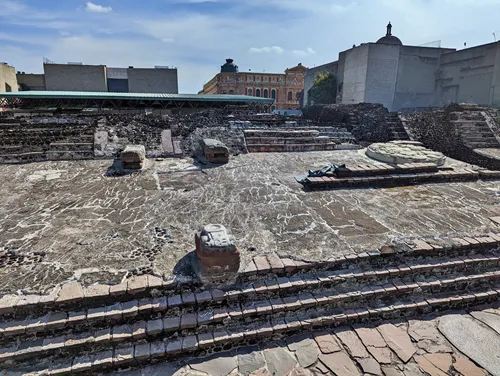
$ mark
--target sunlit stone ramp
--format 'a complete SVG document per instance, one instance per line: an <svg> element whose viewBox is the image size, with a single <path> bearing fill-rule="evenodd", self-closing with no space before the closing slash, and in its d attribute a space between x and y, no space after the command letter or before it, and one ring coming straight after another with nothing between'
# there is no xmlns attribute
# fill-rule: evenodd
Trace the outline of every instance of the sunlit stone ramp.
<svg viewBox="0 0 500 376"><path fill-rule="evenodd" d="M475 365L452 350L446 354L431 355L449 347L437 334L434 323L427 329L420 323L413 324L412 318L424 319L438 312L496 304L500 293L500 232L492 232L481 235L414 239L358 254L342 256L318 262L279 257L272 253L255 257L241 268L235 282L205 286L196 278L184 276L168 279L151 275L132 277L119 284L83 286L76 282L65 284L46 295L5 295L0 300L1 334L0 365L5 374L93 374L129 369L136 374L153 371L154 363L168 361L171 365L191 359L220 354L213 363L200 360L190 365L190 370L210 374L228 374L237 367L246 367L245 375L255 362L267 368L259 374L269 375L310 374L293 368L317 367L338 375L383 374L400 376L405 369L421 375L420 368L431 374L447 374L448 369ZM256 353L247 347L262 345Z"/></svg>

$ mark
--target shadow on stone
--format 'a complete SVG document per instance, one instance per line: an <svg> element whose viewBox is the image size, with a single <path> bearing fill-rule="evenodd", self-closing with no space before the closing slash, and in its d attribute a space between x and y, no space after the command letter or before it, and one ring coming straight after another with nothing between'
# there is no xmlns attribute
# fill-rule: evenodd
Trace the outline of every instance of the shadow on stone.
<svg viewBox="0 0 500 376"><path fill-rule="evenodd" d="M174 267L173 270L173 274L177 276L186 276L195 277L196 275L193 265L195 265L196 255L195 251L191 251L180 259Z"/></svg>

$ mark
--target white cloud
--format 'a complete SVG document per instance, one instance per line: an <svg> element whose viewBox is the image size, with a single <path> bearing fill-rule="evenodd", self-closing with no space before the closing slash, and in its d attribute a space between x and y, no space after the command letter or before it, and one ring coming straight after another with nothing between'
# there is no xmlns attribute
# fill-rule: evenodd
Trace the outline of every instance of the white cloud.
<svg viewBox="0 0 500 376"><path fill-rule="evenodd" d="M309 47L304 50L293 50L292 53L293 55L298 56L308 56L316 54L316 51L313 49Z"/></svg>
<svg viewBox="0 0 500 376"><path fill-rule="evenodd" d="M269 47L264 47L258 48L254 47L250 48L249 52L252 53L268 53L273 52L280 55L284 52L284 49L282 47L276 46L273 46Z"/></svg>
<svg viewBox="0 0 500 376"><path fill-rule="evenodd" d="M87 2L86 5L85 10L89 12L102 13L108 13L112 11L112 8L109 6L104 6L92 3L93 2Z"/></svg>

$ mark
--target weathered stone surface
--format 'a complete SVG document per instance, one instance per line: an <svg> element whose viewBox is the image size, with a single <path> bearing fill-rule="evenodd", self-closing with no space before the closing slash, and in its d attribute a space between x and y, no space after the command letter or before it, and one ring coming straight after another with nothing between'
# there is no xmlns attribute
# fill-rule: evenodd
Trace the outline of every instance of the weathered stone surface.
<svg viewBox="0 0 500 376"><path fill-rule="evenodd" d="M250 374L250 376L274 376L267 370L268 369L264 367Z"/></svg>
<svg viewBox="0 0 500 376"><path fill-rule="evenodd" d="M316 343L313 339L307 339L301 342L301 346L295 350L295 354L299 362L302 367L308 367L315 363L318 359L319 351L318 347Z"/></svg>
<svg viewBox="0 0 500 376"><path fill-rule="evenodd" d="M416 341L418 347L425 350L430 353L445 352L451 353L453 350L449 344L437 328L437 321L433 320L409 320L408 334Z"/></svg>
<svg viewBox="0 0 500 376"><path fill-rule="evenodd" d="M367 349L372 356L381 364L389 364L392 362L391 355L391 350L387 347L382 348L378 348L370 346L368 346Z"/></svg>
<svg viewBox="0 0 500 376"><path fill-rule="evenodd" d="M378 325L378 329L387 344L399 357L403 362L407 362L412 357L416 350L411 342L410 338L408 334L404 328L399 328L392 324L383 324L379 326Z"/></svg>
<svg viewBox="0 0 500 376"><path fill-rule="evenodd" d="M386 347L387 345L378 331L374 328L355 327L355 330L365 346L382 347Z"/></svg>
<svg viewBox="0 0 500 376"><path fill-rule="evenodd" d="M455 347L493 375L500 376L500 352L492 352L491 349L496 349L500 348L500 336L489 327L468 315L453 314L444 316L439 319L438 329Z"/></svg>
<svg viewBox="0 0 500 376"><path fill-rule="evenodd" d="M314 337L318 345L321 352L325 354L333 353L334 352L340 351L343 349L342 348L337 339L337 338L326 332L322 332L320 333L316 333L315 332Z"/></svg>
<svg viewBox="0 0 500 376"><path fill-rule="evenodd" d="M364 358L360 359L357 359L357 361L364 373L368 373L369 374L382 376L382 371L378 362L372 358Z"/></svg>
<svg viewBox="0 0 500 376"><path fill-rule="evenodd" d="M354 331L350 330L340 329L342 330L336 330L335 334L341 341L347 349L351 356L358 358L369 358L370 356L363 344Z"/></svg>
<svg viewBox="0 0 500 376"><path fill-rule="evenodd" d="M347 354L343 352L337 352L329 354L324 354L319 357L320 361L332 371L335 375L350 376L360 376L362 375L351 358Z"/></svg>
<svg viewBox="0 0 500 376"><path fill-rule="evenodd" d="M289 376L314 376L312 372L307 369L299 367L292 370L289 374Z"/></svg>
<svg viewBox="0 0 500 376"><path fill-rule="evenodd" d="M451 355L447 353L436 353L434 354L427 354L423 355L426 359L432 363L437 368L445 373L448 373L453 361Z"/></svg>
<svg viewBox="0 0 500 376"><path fill-rule="evenodd" d="M491 313L478 311L474 311L469 313L476 319L482 322L498 333L500 336L500 316Z"/></svg>
<svg viewBox="0 0 500 376"><path fill-rule="evenodd" d="M422 369L428 374L431 376L446 376L448 375L437 367L424 356L416 355L414 358L417 363L421 369Z"/></svg>
<svg viewBox="0 0 500 376"><path fill-rule="evenodd" d="M247 354L238 354L238 364L239 372L243 375L248 375L253 372L258 370L266 365L264 357L261 351L254 351Z"/></svg>
<svg viewBox="0 0 500 376"><path fill-rule="evenodd" d="M405 376L401 370L397 369L395 365L391 365L393 366L383 366L381 367L383 372L385 376Z"/></svg>
<svg viewBox="0 0 500 376"><path fill-rule="evenodd" d="M198 359L189 363L190 367L198 371L204 372L212 376L224 376L228 375L232 370L238 366L237 361L237 357L229 355L220 355L207 358Z"/></svg>
<svg viewBox="0 0 500 376"><path fill-rule="evenodd" d="M455 360L455 363L452 365L455 370L459 372L464 376L486 376L487 372L482 369L478 367L472 362L469 359L462 356L457 356Z"/></svg>
<svg viewBox="0 0 500 376"><path fill-rule="evenodd" d="M289 352L279 347L267 349L263 351L267 364L267 368L272 376L286 376L294 368L297 363L296 359Z"/></svg>

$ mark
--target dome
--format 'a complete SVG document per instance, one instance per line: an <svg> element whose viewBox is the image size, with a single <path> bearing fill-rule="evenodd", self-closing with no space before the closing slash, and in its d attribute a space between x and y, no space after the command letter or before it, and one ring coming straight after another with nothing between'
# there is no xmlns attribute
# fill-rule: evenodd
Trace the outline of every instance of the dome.
<svg viewBox="0 0 500 376"><path fill-rule="evenodd" d="M226 58L226 62L225 64L221 66L221 73L225 72L229 72L234 73L238 72L238 66L234 64L233 63L233 59L228 58L227 60Z"/></svg>
<svg viewBox="0 0 500 376"><path fill-rule="evenodd" d="M383 44L400 45L404 45L398 37L392 35L391 30L392 30L392 26L390 22L387 26L387 31L385 36L379 39L376 43L379 44Z"/></svg>

